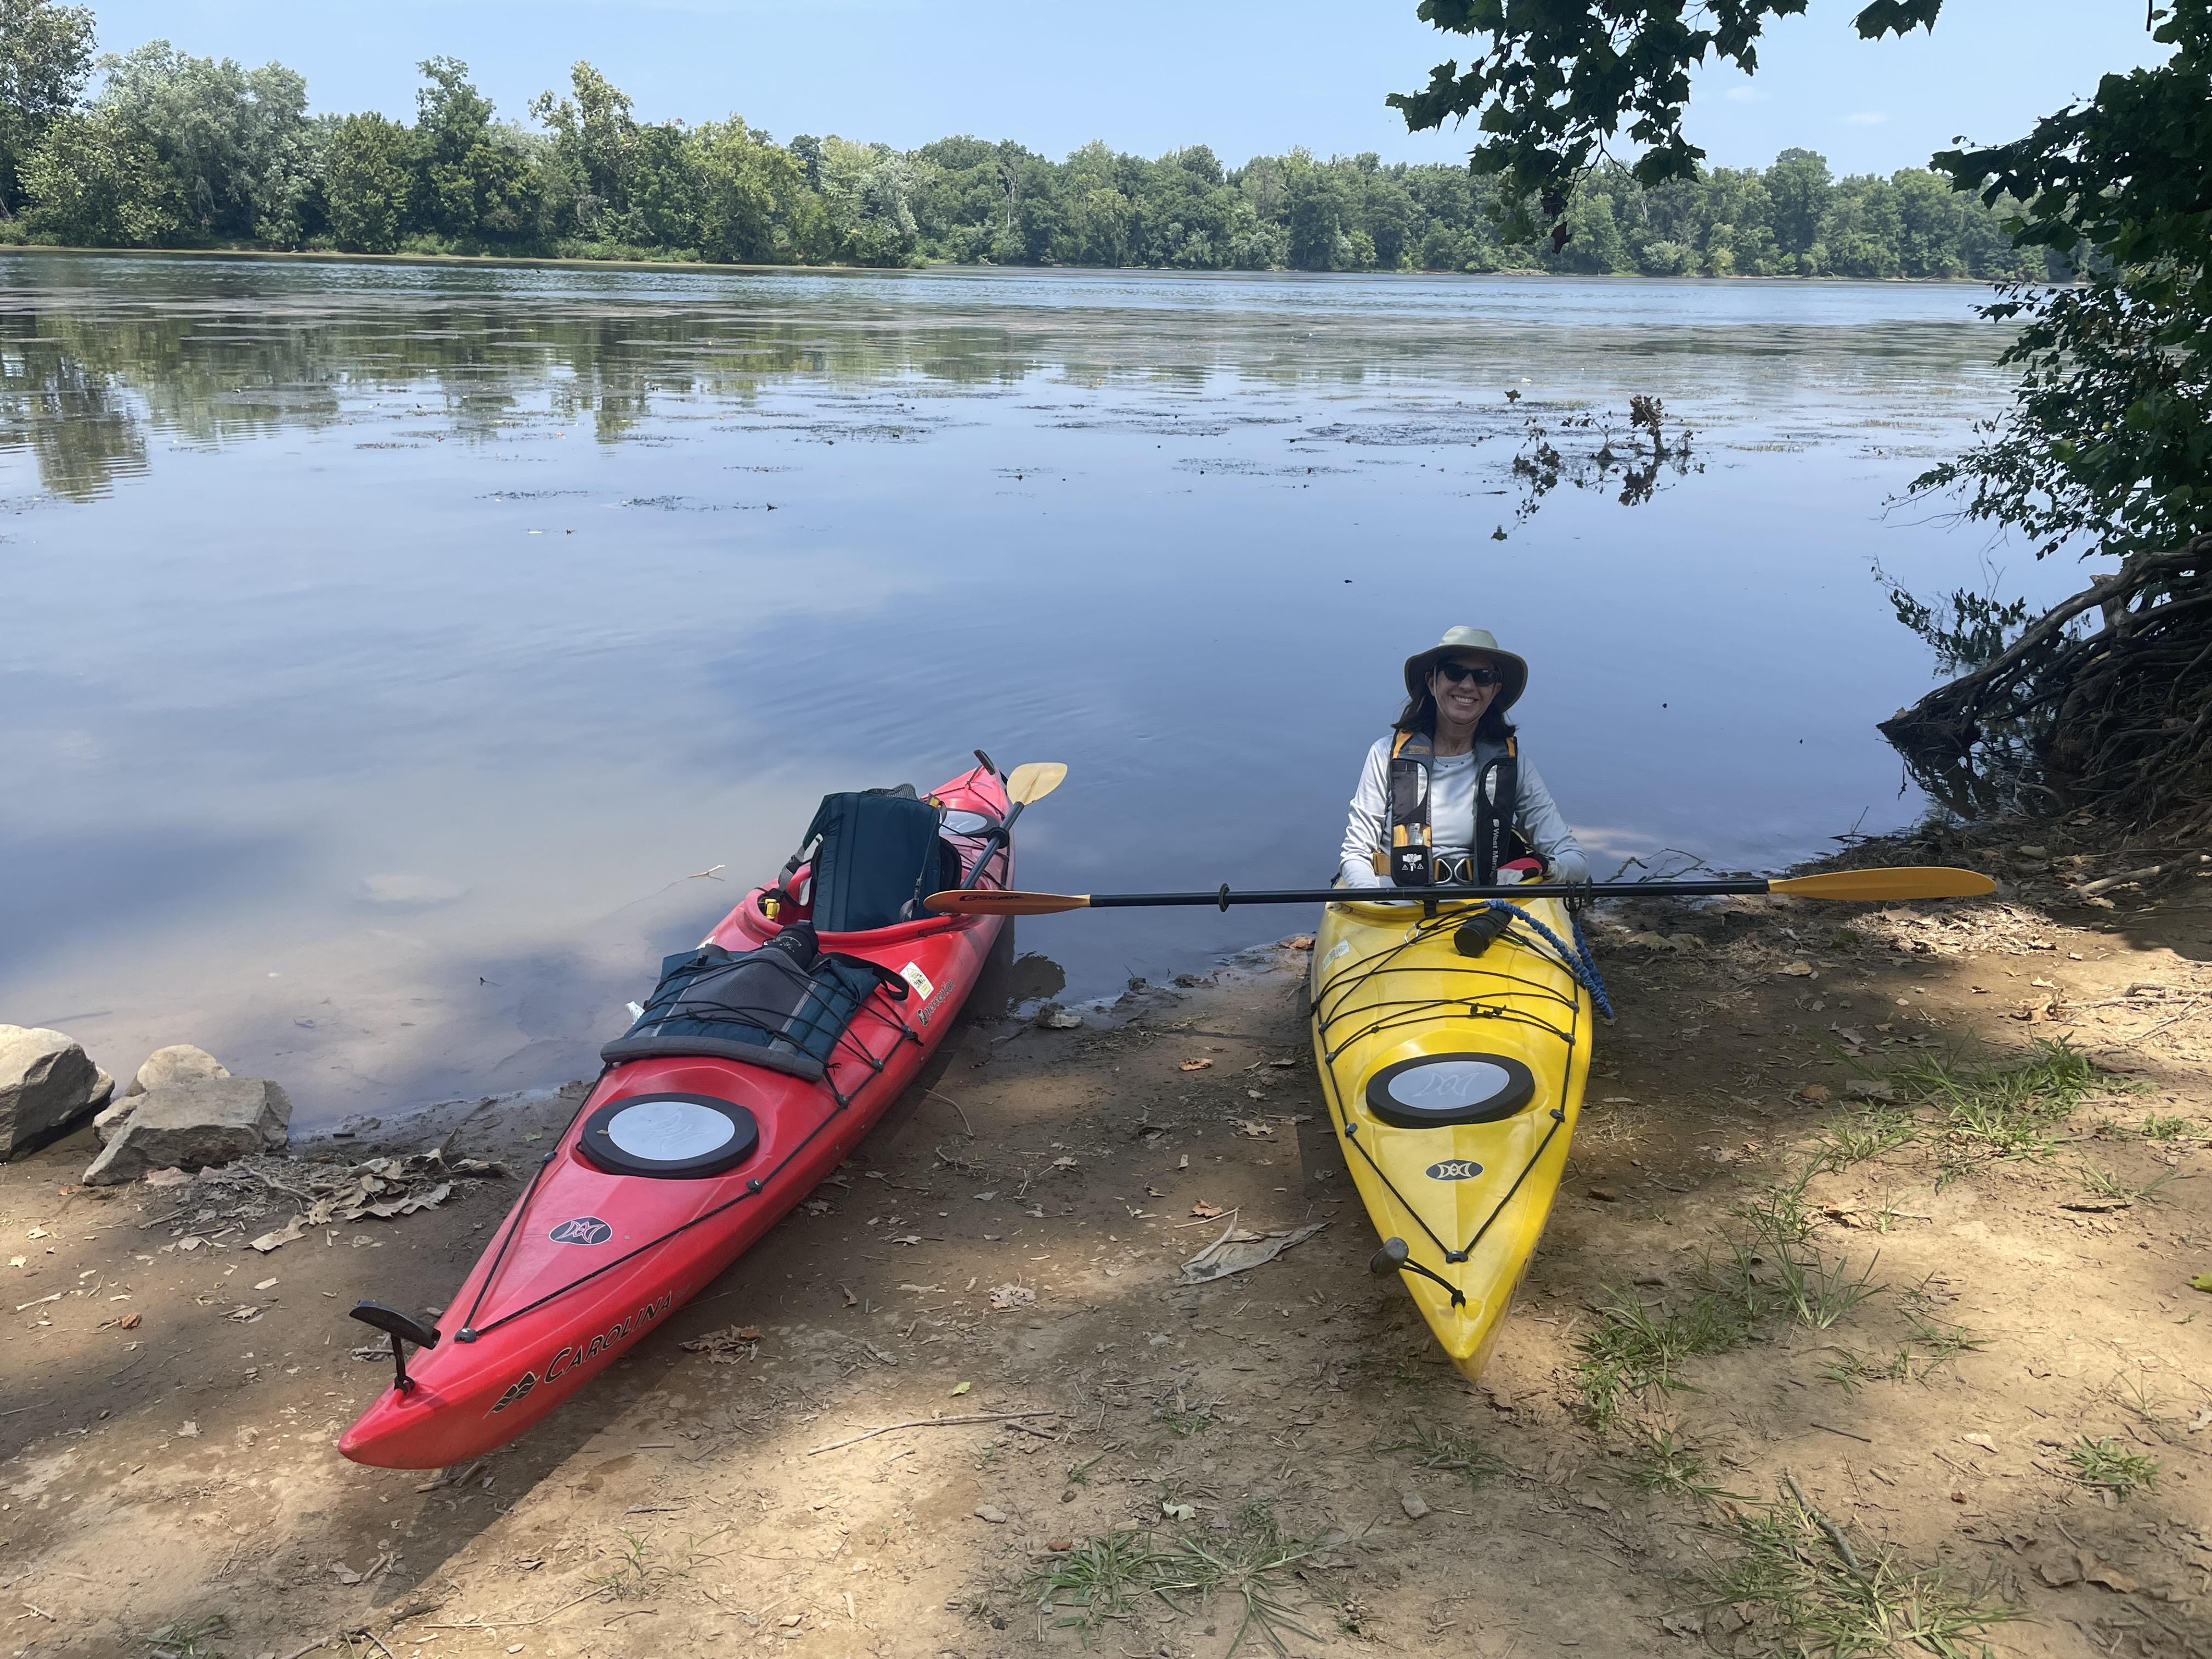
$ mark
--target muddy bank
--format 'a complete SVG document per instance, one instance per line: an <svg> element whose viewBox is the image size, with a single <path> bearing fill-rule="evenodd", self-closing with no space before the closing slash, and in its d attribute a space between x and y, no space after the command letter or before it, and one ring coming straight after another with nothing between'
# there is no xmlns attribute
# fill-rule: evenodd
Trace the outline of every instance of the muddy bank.
<svg viewBox="0 0 2212 1659"><path fill-rule="evenodd" d="M1247 974L1147 994L1115 1029L969 1024L842 1173L653 1340L518 1446L436 1476L356 1468L334 1455L336 1432L390 1375L342 1312L357 1295L434 1309L514 1196L511 1182L468 1182L414 1214L337 1221L258 1253L295 1207L240 1187L77 1190L87 1146L70 1141L0 1171L0 1246L12 1332L0 1433L0 1586L15 1606L7 1655L687 1655L744 1650L984 1656L1092 1646L1175 1656L1268 1652L1748 1654L1881 1620L2023 1656L2212 1652L2212 1228L2202 1175L2212 1128L2212 882L2191 868L2085 896L2081 885L2163 860L2001 826L1942 853L2003 871L2005 890L1969 906L1839 907L1768 900L1613 911L1595 934L1621 1018L1603 1033L1571 1177L1492 1369L1478 1387L1441 1362L1403 1292L1364 1271L1373 1243L1324 1122L1304 1039L1302 954L1270 951ZM453 1134L453 1152L525 1169L574 1105L574 1091L455 1109L387 1147L369 1137L311 1147L341 1165ZM1328 1224L1278 1261L1215 1285L1183 1286L1176 1267L1234 1224L1261 1232ZM2054 1060L2054 1038L2099 1059Z"/></svg>

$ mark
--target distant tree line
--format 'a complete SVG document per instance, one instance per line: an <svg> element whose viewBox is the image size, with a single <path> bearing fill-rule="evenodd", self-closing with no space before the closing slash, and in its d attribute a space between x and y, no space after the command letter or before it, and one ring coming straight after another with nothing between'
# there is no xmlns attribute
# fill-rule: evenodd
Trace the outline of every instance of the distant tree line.
<svg viewBox="0 0 2212 1659"><path fill-rule="evenodd" d="M895 265L934 261L1220 270L1555 271L1665 276L1832 276L1868 278L2044 277L2045 256L2016 250L2001 226L2004 215L1922 168L1835 179L1817 153L1789 149L1765 170L1716 168L1644 188L1621 167L1601 167L1573 197L1565 244L1504 240L1495 179L1454 165L1383 165L1374 154L1321 161L1302 149L1228 168L1204 145L1147 160L1091 143L1058 163L1012 143L949 137L908 152L832 136L778 142L736 117L698 125L639 123L628 97L586 63L574 65L568 94L534 99L528 125L501 120L458 59L428 59L411 124L378 114L309 115L305 79L285 68L191 57L161 40L94 60L90 10L40 0L0 0L0 240L109 247L228 247Z"/></svg>

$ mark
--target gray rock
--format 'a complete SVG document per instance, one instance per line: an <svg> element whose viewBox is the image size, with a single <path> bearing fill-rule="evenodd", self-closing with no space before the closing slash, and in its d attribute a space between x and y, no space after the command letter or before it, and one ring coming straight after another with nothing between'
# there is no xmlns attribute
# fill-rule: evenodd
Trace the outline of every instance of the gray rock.
<svg viewBox="0 0 2212 1659"><path fill-rule="evenodd" d="M93 1063L80 1044L58 1030L0 1024L0 1160L12 1159L66 1133L105 1103L113 1082Z"/></svg>
<svg viewBox="0 0 2212 1659"><path fill-rule="evenodd" d="M163 1167L198 1170L283 1148L288 1138L292 1104L282 1086L264 1079L227 1078L170 1085L149 1090L84 1174L86 1186L120 1184Z"/></svg>
<svg viewBox="0 0 2212 1659"><path fill-rule="evenodd" d="M94 1118L94 1126L96 1135L103 1146L112 1140L143 1097L125 1096L105 1106Z"/></svg>
<svg viewBox="0 0 2212 1659"><path fill-rule="evenodd" d="M126 1097L137 1097L164 1085L229 1078L232 1074L211 1055L194 1045L176 1043L156 1050L147 1059L125 1091Z"/></svg>

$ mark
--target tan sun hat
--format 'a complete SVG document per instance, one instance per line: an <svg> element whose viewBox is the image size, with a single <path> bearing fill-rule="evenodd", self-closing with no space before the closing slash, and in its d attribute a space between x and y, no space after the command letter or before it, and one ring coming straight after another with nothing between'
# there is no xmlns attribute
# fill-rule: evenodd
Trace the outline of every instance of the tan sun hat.
<svg viewBox="0 0 2212 1659"><path fill-rule="evenodd" d="M1440 659L1457 653L1483 656L1494 662L1504 677L1490 710L1502 713L1521 696L1528 680L1528 665L1522 658L1500 649L1492 634L1486 629L1462 625L1449 628L1438 645L1409 657L1405 663L1405 682L1410 696L1418 701L1426 691L1425 679Z"/></svg>

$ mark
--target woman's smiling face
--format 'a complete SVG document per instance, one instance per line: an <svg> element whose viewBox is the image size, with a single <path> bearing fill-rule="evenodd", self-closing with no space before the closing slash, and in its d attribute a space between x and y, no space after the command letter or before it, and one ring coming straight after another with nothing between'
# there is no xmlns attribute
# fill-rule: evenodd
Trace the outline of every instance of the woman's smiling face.
<svg viewBox="0 0 2212 1659"><path fill-rule="evenodd" d="M1468 728L1476 725L1498 693L1501 681L1493 664L1469 654L1455 653L1441 660L1427 677L1428 688L1443 719L1456 727ZM1447 665L1458 672L1458 678L1446 672Z"/></svg>

